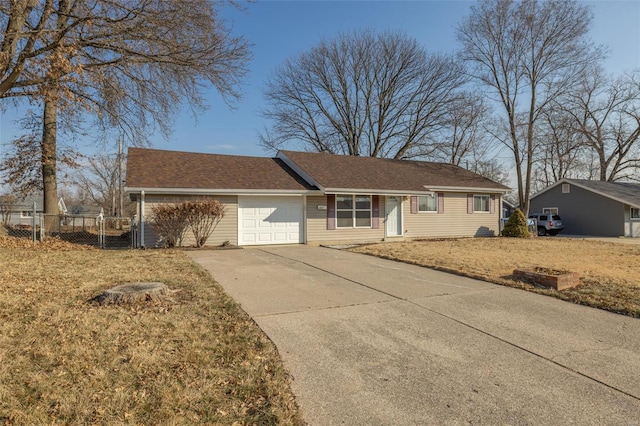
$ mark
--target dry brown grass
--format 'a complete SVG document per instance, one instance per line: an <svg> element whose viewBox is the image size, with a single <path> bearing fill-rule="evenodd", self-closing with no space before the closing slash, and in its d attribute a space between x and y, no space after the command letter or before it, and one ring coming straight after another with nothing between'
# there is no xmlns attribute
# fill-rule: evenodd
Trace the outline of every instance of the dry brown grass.
<svg viewBox="0 0 640 426"><path fill-rule="evenodd" d="M255 324L203 270L193 264L183 253L175 251L106 251L78 248L62 242L34 245L2 239L0 243L0 416L2 424L302 424L285 372L275 347ZM87 302L109 287L128 281L161 281L180 291L174 295L174 301L124 307L101 307Z"/></svg>
<svg viewBox="0 0 640 426"><path fill-rule="evenodd" d="M442 270L554 296L566 300L640 318L640 244L631 245L578 239L550 238L525 239L489 238L452 239L379 244L360 247L352 250L359 252ZM576 272L580 274L582 284L572 289L557 291L538 288L511 280L511 274L515 268L528 269L538 267Z"/></svg>

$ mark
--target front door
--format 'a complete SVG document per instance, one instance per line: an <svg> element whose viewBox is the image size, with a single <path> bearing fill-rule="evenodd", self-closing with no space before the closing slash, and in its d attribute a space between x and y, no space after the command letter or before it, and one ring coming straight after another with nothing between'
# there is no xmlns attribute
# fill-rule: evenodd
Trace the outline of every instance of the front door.
<svg viewBox="0 0 640 426"><path fill-rule="evenodd" d="M402 227L402 201L401 197L395 196L386 196L386 235L391 237L396 236L403 236Z"/></svg>

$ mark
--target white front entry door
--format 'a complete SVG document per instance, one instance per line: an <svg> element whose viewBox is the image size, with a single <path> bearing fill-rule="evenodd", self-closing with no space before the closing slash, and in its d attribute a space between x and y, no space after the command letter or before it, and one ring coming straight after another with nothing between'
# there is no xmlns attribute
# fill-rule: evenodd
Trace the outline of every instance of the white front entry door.
<svg viewBox="0 0 640 426"><path fill-rule="evenodd" d="M248 196L238 196L239 245L282 244L303 243L303 202L302 197Z"/></svg>
<svg viewBox="0 0 640 426"><path fill-rule="evenodd" d="M402 227L402 198L398 196L386 196L386 236L403 236Z"/></svg>

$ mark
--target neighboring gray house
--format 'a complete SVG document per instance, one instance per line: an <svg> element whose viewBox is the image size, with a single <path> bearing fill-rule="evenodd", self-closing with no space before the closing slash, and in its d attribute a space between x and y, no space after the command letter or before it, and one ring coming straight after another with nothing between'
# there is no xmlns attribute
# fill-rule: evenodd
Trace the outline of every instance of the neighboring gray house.
<svg viewBox="0 0 640 426"><path fill-rule="evenodd" d="M516 206L512 203L504 198L502 200L503 217L504 219L508 219L512 213L516 210Z"/></svg>
<svg viewBox="0 0 640 426"><path fill-rule="evenodd" d="M640 183L611 182L571 179L563 179L532 196L530 204L530 213L556 213L561 216L564 226L563 234L620 237L640 237Z"/></svg>
<svg viewBox="0 0 640 426"><path fill-rule="evenodd" d="M33 195L17 201L11 205L3 206L3 208L7 208L12 211L8 219L8 225L13 226L31 226L33 219L33 203L36 202L36 214L43 213L43 200L42 195Z"/></svg>

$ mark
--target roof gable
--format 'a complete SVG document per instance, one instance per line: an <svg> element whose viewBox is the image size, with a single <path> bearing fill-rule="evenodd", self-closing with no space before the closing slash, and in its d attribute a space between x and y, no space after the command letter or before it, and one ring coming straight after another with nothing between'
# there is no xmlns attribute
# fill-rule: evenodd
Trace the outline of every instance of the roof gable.
<svg viewBox="0 0 640 426"><path fill-rule="evenodd" d="M531 199L535 198L556 187L564 183L572 184L580 188L628 205L635 207L640 208L640 183L599 181L576 179L570 179L564 178L532 196Z"/></svg>
<svg viewBox="0 0 640 426"><path fill-rule="evenodd" d="M128 189L176 189L215 190L253 190L304 191L316 189L293 172L282 160L273 158L223 155L136 148L130 148L128 152L126 181Z"/></svg>
<svg viewBox="0 0 640 426"><path fill-rule="evenodd" d="M442 188L449 188L493 190L499 192L509 192L510 188L462 168L451 164L406 160L399 160L380 158L288 151L280 151L278 155L297 172L311 179L314 184L325 190L346 190L353 189L377 191L425 192Z"/></svg>

